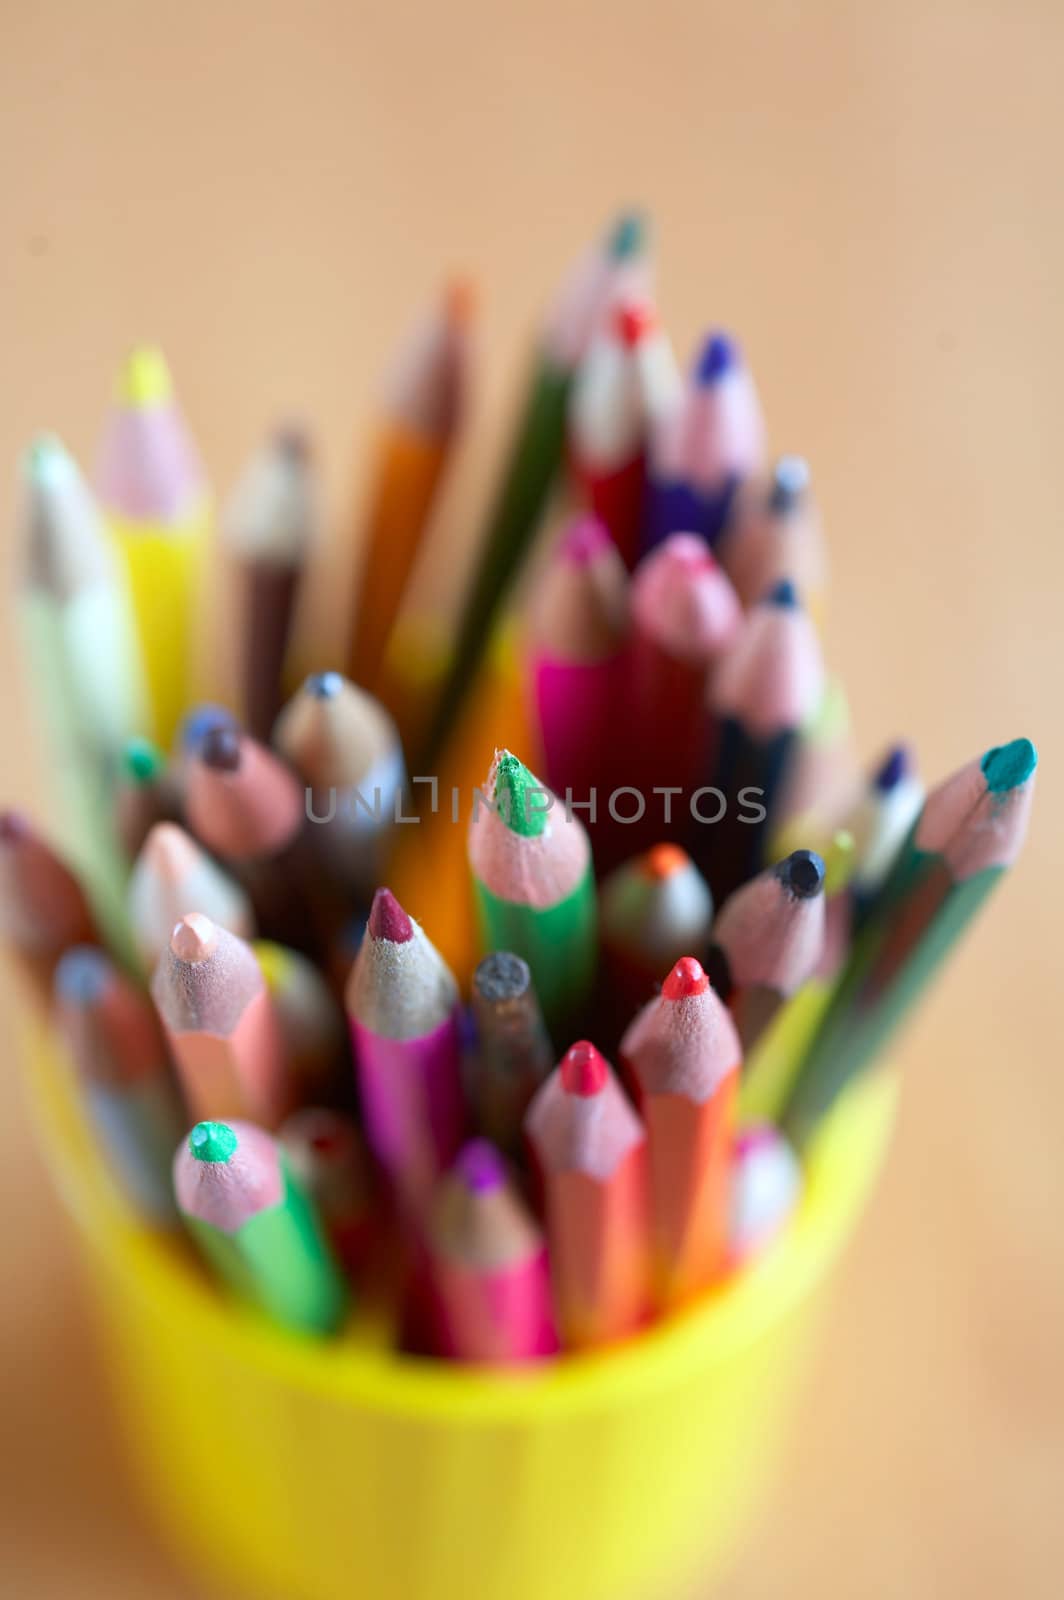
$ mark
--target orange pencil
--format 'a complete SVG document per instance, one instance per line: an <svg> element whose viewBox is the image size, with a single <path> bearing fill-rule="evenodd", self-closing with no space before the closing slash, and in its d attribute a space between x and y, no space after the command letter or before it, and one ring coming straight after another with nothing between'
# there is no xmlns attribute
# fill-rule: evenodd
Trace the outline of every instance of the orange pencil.
<svg viewBox="0 0 1064 1600"><path fill-rule="evenodd" d="M728 1251L731 1148L742 1057L738 1034L730 1016L695 957L677 960L658 998L648 1003L627 1029L620 1047L622 1061L635 1085L648 1133L655 1291L661 1305L677 1304L703 1289L723 1273Z"/></svg>
<svg viewBox="0 0 1064 1600"><path fill-rule="evenodd" d="M291 1108L281 1033L265 980L250 946L197 912L182 917L158 966L150 990L164 1026L186 1098L194 1117L203 1120L247 1119L275 1129Z"/></svg>
<svg viewBox="0 0 1064 1600"><path fill-rule="evenodd" d="M644 1127L606 1061L591 1043L575 1043L533 1100L524 1125L543 1188L556 1319L563 1346L572 1348L604 1344L635 1332L648 1311L650 1266L647 1200L647 1139Z"/></svg>
<svg viewBox="0 0 1064 1600"><path fill-rule="evenodd" d="M463 280L448 284L440 304L418 324L399 357L388 386L363 541L363 560L347 676L359 686L377 690L389 633L394 625L464 410L469 361L469 328L473 299L470 285Z"/></svg>

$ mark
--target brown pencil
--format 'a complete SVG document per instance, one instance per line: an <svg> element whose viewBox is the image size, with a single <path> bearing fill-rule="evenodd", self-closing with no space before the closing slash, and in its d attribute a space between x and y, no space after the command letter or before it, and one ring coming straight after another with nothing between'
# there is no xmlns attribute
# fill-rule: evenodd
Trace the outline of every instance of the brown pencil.
<svg viewBox="0 0 1064 1600"><path fill-rule="evenodd" d="M245 1118L275 1129L292 1107L292 1096L275 1009L263 975L250 946L198 913L188 914L177 924L152 981L151 992L168 1037L189 1108L198 1120Z"/></svg>
<svg viewBox="0 0 1064 1600"><path fill-rule="evenodd" d="M30 984L45 998L49 997L55 965L65 950L74 945L99 943L99 936L88 902L77 879L21 813L10 811L0 814L0 934Z"/></svg>

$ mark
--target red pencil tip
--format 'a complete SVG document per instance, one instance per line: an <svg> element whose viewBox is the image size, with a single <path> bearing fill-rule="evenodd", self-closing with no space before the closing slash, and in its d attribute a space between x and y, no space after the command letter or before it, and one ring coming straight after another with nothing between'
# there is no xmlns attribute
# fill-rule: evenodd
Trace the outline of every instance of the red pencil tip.
<svg viewBox="0 0 1064 1600"><path fill-rule="evenodd" d="M676 1000L704 993L709 987L709 980L697 958L687 956L678 960L666 979L662 989L663 997L669 1000Z"/></svg>
<svg viewBox="0 0 1064 1600"><path fill-rule="evenodd" d="M606 1086L608 1074L607 1063L595 1046L588 1041L579 1041L570 1048L561 1064L562 1084L567 1093L582 1097L592 1097L600 1093Z"/></svg>
<svg viewBox="0 0 1064 1600"><path fill-rule="evenodd" d="M634 348L645 335L655 327L656 319L653 307L648 302L624 301L616 309L614 319L615 330L624 345L629 348Z"/></svg>
<svg viewBox="0 0 1064 1600"><path fill-rule="evenodd" d="M368 932L372 938L386 940L397 945L409 942L413 936L413 923L390 890L384 886L376 891L368 920Z"/></svg>

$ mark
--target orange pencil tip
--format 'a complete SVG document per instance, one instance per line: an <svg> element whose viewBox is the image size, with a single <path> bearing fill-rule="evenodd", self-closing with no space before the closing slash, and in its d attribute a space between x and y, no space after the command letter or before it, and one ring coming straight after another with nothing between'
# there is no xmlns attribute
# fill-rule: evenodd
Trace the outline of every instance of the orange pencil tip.
<svg viewBox="0 0 1064 1600"><path fill-rule="evenodd" d="M640 870L646 878L656 881L663 881L689 865L689 857L683 848L675 844L665 842L652 847L641 859L639 863Z"/></svg>
<svg viewBox="0 0 1064 1600"><path fill-rule="evenodd" d="M709 987L709 981L699 961L695 957L687 956L678 960L666 979L662 989L663 997L669 1000L676 1000L704 993Z"/></svg>
<svg viewBox="0 0 1064 1600"><path fill-rule="evenodd" d="M471 321L476 309L477 296L474 283L470 278L459 276L449 280L445 287L444 298L445 315L448 321L457 325L464 325Z"/></svg>

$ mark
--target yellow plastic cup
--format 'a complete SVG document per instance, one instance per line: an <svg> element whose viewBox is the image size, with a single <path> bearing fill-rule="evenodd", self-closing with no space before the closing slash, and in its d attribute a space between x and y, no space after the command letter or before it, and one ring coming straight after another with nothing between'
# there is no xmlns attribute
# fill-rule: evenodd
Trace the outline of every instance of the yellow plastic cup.
<svg viewBox="0 0 1064 1600"><path fill-rule="evenodd" d="M895 1081L882 1071L858 1083L839 1103L808 1155L805 1200L785 1234L757 1265L722 1290L622 1347L511 1376L398 1357L367 1327L331 1344L291 1337L223 1298L180 1244L144 1230L112 1185L80 1116L65 1066L47 1041L32 1048L31 1093L56 1174L77 1219L115 1387L139 1480L181 1562L228 1596L247 1592L303 1600L646 1600L719 1573L768 1483L832 1268L860 1218L885 1152L894 1115Z"/></svg>

